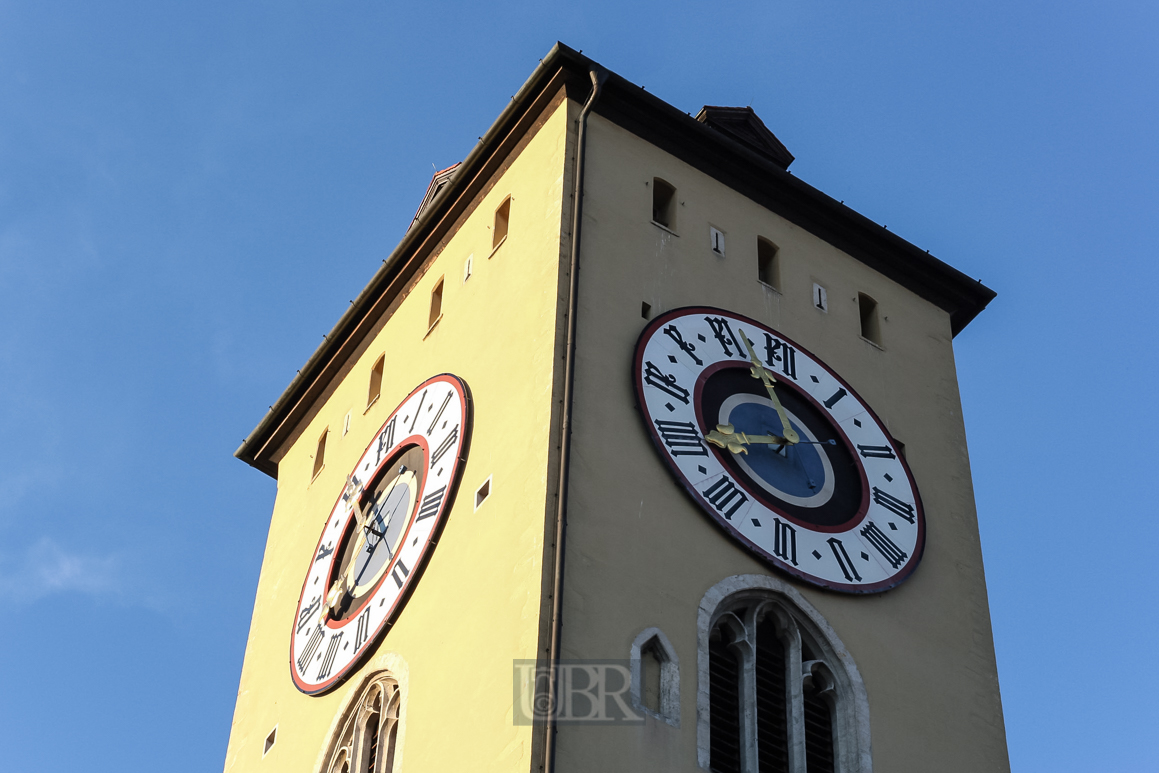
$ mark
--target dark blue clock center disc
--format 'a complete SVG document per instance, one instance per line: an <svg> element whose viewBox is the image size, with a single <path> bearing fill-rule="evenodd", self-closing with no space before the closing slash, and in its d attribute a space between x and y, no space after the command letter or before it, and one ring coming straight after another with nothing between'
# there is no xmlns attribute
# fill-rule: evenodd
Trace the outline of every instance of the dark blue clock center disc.
<svg viewBox="0 0 1159 773"><path fill-rule="evenodd" d="M737 461L748 467L752 474L769 485L775 491L799 500L798 504L821 499L827 489L831 491L833 486L826 486L831 476L818 448L810 444L776 446L767 444L748 445L748 453ZM783 436L783 426L779 416L773 407L756 402L744 402L733 407L724 418L739 431L751 435L770 435ZM803 439L809 439L810 434L802 423L794 424L790 419L790 423ZM825 503L817 500L816 505Z"/></svg>
<svg viewBox="0 0 1159 773"><path fill-rule="evenodd" d="M712 451L734 477L744 485L746 491L767 507L801 524L830 528L843 526L858 516L863 502L863 489L860 471L843 436L827 415L806 396L785 380L780 380L775 387L778 398L802 440L819 441L820 445L800 443L779 449L775 446L749 444L747 454L736 454L713 445ZM763 383L752 377L748 363L738 363L705 373L696 393L698 418L706 433L720 423L731 423L737 431L752 435L783 435L783 428ZM835 446L825 443L831 439L837 440Z"/></svg>

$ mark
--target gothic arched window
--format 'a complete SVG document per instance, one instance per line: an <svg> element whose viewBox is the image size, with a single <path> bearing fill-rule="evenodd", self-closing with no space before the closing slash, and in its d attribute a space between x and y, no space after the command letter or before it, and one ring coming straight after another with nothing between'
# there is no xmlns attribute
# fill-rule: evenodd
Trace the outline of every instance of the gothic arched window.
<svg viewBox="0 0 1159 773"><path fill-rule="evenodd" d="M369 679L349 705L338 724L338 731L331 745L328 764L321 769L327 773L394 773L401 704L401 693L397 682L388 672L382 672Z"/></svg>
<svg viewBox="0 0 1159 773"><path fill-rule="evenodd" d="M795 589L771 576L752 575L727 578L707 593L699 608L698 762L715 773L870 773L868 706L864 685L850 656L825 620Z"/></svg>

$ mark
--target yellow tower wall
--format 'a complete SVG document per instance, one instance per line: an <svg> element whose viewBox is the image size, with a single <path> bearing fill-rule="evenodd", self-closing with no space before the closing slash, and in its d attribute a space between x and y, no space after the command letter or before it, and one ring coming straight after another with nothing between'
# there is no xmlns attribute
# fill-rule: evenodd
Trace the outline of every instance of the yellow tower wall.
<svg viewBox="0 0 1159 773"><path fill-rule="evenodd" d="M425 256L426 265L327 392L278 459L278 490L257 592L225 766L225 771L317 771L331 726L365 674L387 666L399 677L404 693L396 770L530 770L532 729L512 722L512 660L536 658L540 642L544 544L553 439L545 428L557 425L553 395L558 379L557 334L560 309L562 204L569 184L569 102L557 97L530 136L435 256ZM343 686L314 698L296 691L289 673L289 639L298 596L321 529L354 463L397 404L422 380L447 371L466 380L475 408L470 451L455 501L438 544L414 593L371 657ZM509 194L512 198L509 236L492 251L493 212ZM374 362L386 353L381 399L367 408L368 379ZM428 331L430 291L443 279L443 317ZM324 469L311 481L316 440L329 428ZM491 477L491 495L476 512L475 491ZM277 743L263 759L263 741L276 724ZM472 255L472 275L464 282L464 262ZM349 412L349 434L341 432Z"/></svg>

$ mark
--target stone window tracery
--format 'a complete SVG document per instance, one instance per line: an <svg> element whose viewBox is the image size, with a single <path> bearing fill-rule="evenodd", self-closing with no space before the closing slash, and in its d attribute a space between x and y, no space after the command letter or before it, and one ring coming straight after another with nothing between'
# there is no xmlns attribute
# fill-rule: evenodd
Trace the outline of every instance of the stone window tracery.
<svg viewBox="0 0 1159 773"><path fill-rule="evenodd" d="M351 702L339 725L339 729L331 746L328 765L321 769L327 773L394 773L401 705L401 693L397 681L387 672L382 672L368 680L355 700Z"/></svg>
<svg viewBox="0 0 1159 773"><path fill-rule="evenodd" d="M711 589L700 605L698 625L698 763L715 773L871 773L867 696L857 668L830 626L796 589L775 578L762 575L732 576Z"/></svg>

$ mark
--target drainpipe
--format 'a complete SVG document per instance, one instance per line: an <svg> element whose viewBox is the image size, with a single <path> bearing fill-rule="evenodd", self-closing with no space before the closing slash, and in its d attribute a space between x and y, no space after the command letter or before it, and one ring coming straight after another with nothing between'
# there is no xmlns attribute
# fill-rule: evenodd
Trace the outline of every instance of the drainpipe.
<svg viewBox="0 0 1159 773"><path fill-rule="evenodd" d="M571 440L571 418L573 397L580 239L582 216L587 119L609 74L607 70L595 65L590 70L592 89L578 119L577 144L574 179L572 225L569 265L569 282L563 404L559 464L559 487L555 528L554 572L552 598L553 602L549 659L548 706L549 710L545 751L544 773L554 773L556 724L555 715L559 678L558 665L561 643L564 566L564 549Z"/></svg>

